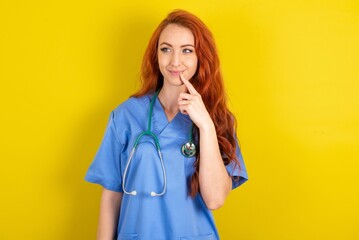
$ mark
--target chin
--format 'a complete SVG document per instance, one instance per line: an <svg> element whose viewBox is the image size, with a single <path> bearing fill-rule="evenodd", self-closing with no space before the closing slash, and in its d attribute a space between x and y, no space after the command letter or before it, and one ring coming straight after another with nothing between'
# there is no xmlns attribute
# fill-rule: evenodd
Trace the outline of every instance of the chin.
<svg viewBox="0 0 359 240"><path fill-rule="evenodd" d="M183 84L183 83L180 79L179 77L175 77L172 76L168 77L163 81L166 82L171 85L180 86L184 85Z"/></svg>

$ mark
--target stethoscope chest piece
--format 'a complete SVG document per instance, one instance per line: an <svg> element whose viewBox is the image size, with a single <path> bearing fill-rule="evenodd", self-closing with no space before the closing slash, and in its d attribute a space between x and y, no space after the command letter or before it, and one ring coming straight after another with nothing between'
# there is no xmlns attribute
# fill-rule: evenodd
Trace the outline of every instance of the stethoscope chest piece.
<svg viewBox="0 0 359 240"><path fill-rule="evenodd" d="M184 156L187 157L191 157L195 156L196 152L196 148L195 144L191 141L188 142L182 145L181 151Z"/></svg>

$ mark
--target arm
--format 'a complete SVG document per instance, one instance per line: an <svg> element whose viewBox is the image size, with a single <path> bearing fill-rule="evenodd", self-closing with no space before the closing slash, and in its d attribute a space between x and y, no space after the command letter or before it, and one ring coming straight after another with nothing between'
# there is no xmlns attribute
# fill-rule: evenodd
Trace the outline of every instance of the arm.
<svg viewBox="0 0 359 240"><path fill-rule="evenodd" d="M111 191L104 188L102 194L100 206L100 214L99 219L97 236L97 240L114 240L115 236L120 210L121 202L123 193Z"/></svg>
<svg viewBox="0 0 359 240"><path fill-rule="evenodd" d="M199 185L202 196L206 204L209 209L214 210L220 208L224 203L226 198L230 192L232 188L232 180L227 171L224 164L219 148L215 128L212 120L208 126L204 126L203 128L199 128L200 132L200 155L201 157L199 169Z"/></svg>
<svg viewBox="0 0 359 240"><path fill-rule="evenodd" d="M220 151L217 138L215 126L203 102L199 93L195 89L191 83L181 75L181 79L188 89L189 93L181 93L178 102L180 111L185 114L189 115L191 119L199 129L200 139L200 155L201 157L199 169L199 185L202 197L207 207L212 210L216 209L222 206L232 187L232 181L225 167Z"/></svg>

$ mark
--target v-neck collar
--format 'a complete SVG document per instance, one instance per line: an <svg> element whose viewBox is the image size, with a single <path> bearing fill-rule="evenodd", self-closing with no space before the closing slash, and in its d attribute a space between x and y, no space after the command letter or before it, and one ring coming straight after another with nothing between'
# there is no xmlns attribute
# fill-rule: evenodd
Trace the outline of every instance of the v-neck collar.
<svg viewBox="0 0 359 240"><path fill-rule="evenodd" d="M189 116L181 113L180 111L175 115L171 121L168 121L166 114L162 105L157 97L154 104L153 109L151 120L152 122L152 131L157 134L159 134L159 135L169 127L174 128L180 130L187 131L188 127L192 122ZM149 104L153 95L151 93L148 97Z"/></svg>

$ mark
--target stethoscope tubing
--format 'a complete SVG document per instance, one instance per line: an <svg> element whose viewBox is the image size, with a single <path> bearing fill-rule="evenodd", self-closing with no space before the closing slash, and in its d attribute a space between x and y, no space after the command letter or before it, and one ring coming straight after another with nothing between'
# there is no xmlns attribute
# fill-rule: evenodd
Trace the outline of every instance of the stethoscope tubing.
<svg viewBox="0 0 359 240"><path fill-rule="evenodd" d="M136 196L137 195L137 191L135 190L128 192L125 187L126 178L128 170L128 168L133 158L134 153L136 148L134 147L131 152L130 156L125 168L123 177L122 186L124 193L130 195ZM167 185L166 172L163 159L162 154L160 150L157 150L160 160L162 169L164 182L162 191L161 193L157 193L153 191L149 194L152 196L161 196L165 193Z"/></svg>
<svg viewBox="0 0 359 240"><path fill-rule="evenodd" d="M132 161L135 152L142 137L147 136L152 137L155 142L155 147L159 156L163 175L163 188L161 193L157 193L151 190L150 196L161 196L165 194L167 186L167 178L166 171L160 147L159 141L157 137L151 130L151 120L153 109L154 103L159 93L160 89L155 92L155 93L151 100L150 105L150 110L148 120L148 127L146 131L141 133L136 138L124 171L122 184L122 188L124 193L129 195L136 196L137 192L136 190L128 191L125 186L128 169ZM190 138L189 142L184 144L181 149L182 153L186 157L190 157L194 156L196 152L196 148L192 140L192 136L193 124L191 130Z"/></svg>
<svg viewBox="0 0 359 240"><path fill-rule="evenodd" d="M151 120L153 109L154 102L157 97L159 93L159 90L157 90L151 100L150 107L150 111L148 121L148 126L147 131L141 133L135 140L134 146L131 152L124 171L122 184L122 188L125 194L136 196L137 194L137 190L127 191L125 186L128 169L132 161L135 152L141 138L147 135L153 138L155 142L155 147L159 156L163 175L163 188L161 193L157 193L153 191L151 191L150 195L153 196L161 196L166 192L167 182L166 171L162 155L160 148L160 145L157 137L151 130Z"/></svg>

